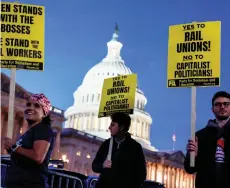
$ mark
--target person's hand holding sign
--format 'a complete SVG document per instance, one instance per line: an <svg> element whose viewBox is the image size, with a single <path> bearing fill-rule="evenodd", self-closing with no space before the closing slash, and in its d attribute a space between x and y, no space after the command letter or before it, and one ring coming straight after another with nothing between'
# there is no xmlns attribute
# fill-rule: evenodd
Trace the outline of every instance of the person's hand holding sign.
<svg viewBox="0 0 230 188"><path fill-rule="evenodd" d="M198 148L198 139L196 136L195 142L192 140L188 140L188 143L186 148L187 152L191 152L189 153L194 152L195 152L195 158L197 156Z"/></svg>
<svg viewBox="0 0 230 188"><path fill-rule="evenodd" d="M112 161L108 160L105 160L103 164L103 168L111 168L112 166Z"/></svg>
<svg viewBox="0 0 230 188"><path fill-rule="evenodd" d="M2 139L4 143L4 148L7 150L11 149L11 148L13 144L13 142L11 138L5 137Z"/></svg>

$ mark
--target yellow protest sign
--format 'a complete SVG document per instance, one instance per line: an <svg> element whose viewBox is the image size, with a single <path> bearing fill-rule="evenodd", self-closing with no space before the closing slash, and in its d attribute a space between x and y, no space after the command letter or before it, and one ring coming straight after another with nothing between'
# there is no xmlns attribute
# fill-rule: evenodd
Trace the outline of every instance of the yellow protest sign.
<svg viewBox="0 0 230 188"><path fill-rule="evenodd" d="M135 101L135 96L137 84L137 75L135 74L129 74L131 75L126 75L110 78L104 80L102 91L100 104L98 117L102 117L111 116L112 113L117 112L122 112L130 114L133 114L134 107Z"/></svg>
<svg viewBox="0 0 230 188"><path fill-rule="evenodd" d="M168 59L168 63L167 84L168 87L183 87L206 86L220 86L220 73L221 37L221 21L212 21L210 22L196 22L188 24L174 25L169 27Z"/></svg>
<svg viewBox="0 0 230 188"><path fill-rule="evenodd" d="M37 70L44 71L44 24L45 10L43 6L30 5L24 4L15 3L1 2L1 44L0 48L1 58L1 68L10 68L33 70Z"/></svg>

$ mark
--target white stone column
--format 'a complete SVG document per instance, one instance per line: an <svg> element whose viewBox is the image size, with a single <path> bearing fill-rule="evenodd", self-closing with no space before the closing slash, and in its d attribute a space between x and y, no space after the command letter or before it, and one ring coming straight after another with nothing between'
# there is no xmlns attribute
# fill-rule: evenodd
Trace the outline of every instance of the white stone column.
<svg viewBox="0 0 230 188"><path fill-rule="evenodd" d="M191 178L191 188L195 188L195 175L192 175Z"/></svg>
<svg viewBox="0 0 230 188"><path fill-rule="evenodd" d="M70 128L72 128L72 119L73 119L71 114L70 119L69 129Z"/></svg>
<svg viewBox="0 0 230 188"><path fill-rule="evenodd" d="M162 183L163 183L163 167L164 166L160 165L159 172L158 174L160 175L159 182Z"/></svg>
<svg viewBox="0 0 230 188"><path fill-rule="evenodd" d="M175 184L176 183L175 180L175 170L176 169L172 168L172 187L176 187Z"/></svg>
<svg viewBox="0 0 230 188"><path fill-rule="evenodd" d="M74 121L73 128L76 129L77 129L77 115L75 113L74 117Z"/></svg>
<svg viewBox="0 0 230 188"><path fill-rule="evenodd" d="M177 188L181 187L180 186L181 178L181 170L179 168L177 172L178 173L178 177L177 186L178 184Z"/></svg>
<svg viewBox="0 0 230 188"><path fill-rule="evenodd" d="M106 119L104 116L101 120L101 128L104 132L105 129Z"/></svg>
<svg viewBox="0 0 230 188"><path fill-rule="evenodd" d="M80 130L82 131L84 127L84 118L82 113L81 112L80 119L80 128L81 126Z"/></svg>
<svg viewBox="0 0 230 188"><path fill-rule="evenodd" d="M189 188L190 188L190 176L188 175L186 175L186 187Z"/></svg>
<svg viewBox="0 0 230 188"><path fill-rule="evenodd" d="M75 120L75 115L73 113L72 118L71 128L74 128Z"/></svg>
<svg viewBox="0 0 230 188"><path fill-rule="evenodd" d="M111 121L110 117L107 118L108 122L107 120L107 125L106 126L108 127L106 127L108 130L109 125L110 127Z"/></svg>
<svg viewBox="0 0 230 188"><path fill-rule="evenodd" d="M71 117L70 115L67 119L67 127L65 128L70 128L70 125Z"/></svg>
<svg viewBox="0 0 230 188"><path fill-rule="evenodd" d="M182 188L186 187L183 185L186 185L186 176L185 172L183 172L183 175Z"/></svg>
<svg viewBox="0 0 230 188"><path fill-rule="evenodd" d="M190 180L191 184L191 188L194 188L195 187L195 183L194 176L192 176L190 177L191 181Z"/></svg>
<svg viewBox="0 0 230 188"><path fill-rule="evenodd" d="M155 169L155 181L157 181L157 176L158 168L158 164L156 164Z"/></svg>
<svg viewBox="0 0 230 188"><path fill-rule="evenodd" d="M144 133L143 127L144 129L142 121L140 121L140 126L139 124L140 128L140 137L143 138L143 131Z"/></svg>
<svg viewBox="0 0 230 188"><path fill-rule="evenodd" d="M166 188L170 188L170 177L171 179L170 174L170 167L168 165L167 170L167 175Z"/></svg>
<svg viewBox="0 0 230 188"><path fill-rule="evenodd" d="M184 176L183 174L183 180L182 187L185 188L187 187L187 176L185 172L183 172Z"/></svg>
<svg viewBox="0 0 230 188"><path fill-rule="evenodd" d="M169 176L168 172L169 174L169 167L167 165L165 168L165 176L167 177L165 181L165 184L166 188L168 187L168 182Z"/></svg>
<svg viewBox="0 0 230 188"><path fill-rule="evenodd" d="M81 157L80 155L81 159L78 161L82 161L79 163L79 173L84 174L84 173L85 168L84 170L85 166L84 162L85 164L86 150L82 149L79 148L79 149L81 152Z"/></svg>
<svg viewBox="0 0 230 188"><path fill-rule="evenodd" d="M148 125L149 124L145 123L146 131L145 138L148 139L149 132Z"/></svg>
<svg viewBox="0 0 230 188"><path fill-rule="evenodd" d="M83 113L83 117L84 121L83 126L83 131L87 129L87 118L85 114L86 113Z"/></svg>
<svg viewBox="0 0 230 188"><path fill-rule="evenodd" d="M137 136L137 122L136 118L134 118L133 127L134 125L133 130L133 135L136 136Z"/></svg>
<svg viewBox="0 0 230 188"><path fill-rule="evenodd" d="M149 180L154 181L155 181L155 165L156 167L155 163L152 163L152 168L151 175L151 179Z"/></svg>
<svg viewBox="0 0 230 188"><path fill-rule="evenodd" d="M192 182L191 175L188 176L189 181L189 185L188 188L194 188L192 186Z"/></svg>
<svg viewBox="0 0 230 188"><path fill-rule="evenodd" d="M72 164L75 164L75 156L76 158L75 154L76 148L73 146L69 148L71 150L67 153L69 154L67 156L69 160L68 167L69 172L70 171L74 170L75 165Z"/></svg>
<svg viewBox="0 0 230 188"><path fill-rule="evenodd" d="M91 128L91 113L87 114L87 130L90 130Z"/></svg>
<svg viewBox="0 0 230 188"><path fill-rule="evenodd" d="M69 128L69 124L70 120L69 122L70 118L69 120L70 117L67 117L67 120L65 122L65 128Z"/></svg>
<svg viewBox="0 0 230 188"><path fill-rule="evenodd" d="M184 188L185 182L186 184L185 179L185 172L183 170L183 177L182 184L182 188Z"/></svg>
<svg viewBox="0 0 230 188"><path fill-rule="evenodd" d="M94 117L94 123L93 124L94 130L98 131L99 127L98 126L98 118L96 114Z"/></svg>
<svg viewBox="0 0 230 188"><path fill-rule="evenodd" d="M129 130L130 134L134 135L133 134L133 118L131 116L131 125Z"/></svg>
<svg viewBox="0 0 230 188"><path fill-rule="evenodd" d="M78 173L84 174L85 168L84 160L80 165L80 172Z"/></svg>
<svg viewBox="0 0 230 188"><path fill-rule="evenodd" d="M74 113L73 118L73 123L72 128L75 129L76 125L76 115Z"/></svg>
<svg viewBox="0 0 230 188"><path fill-rule="evenodd" d="M95 125L94 118L95 114L93 113L91 113L90 127L91 132L93 129L94 131L94 123Z"/></svg>
<svg viewBox="0 0 230 188"><path fill-rule="evenodd" d="M104 122L103 118L99 118L99 127L101 132L103 129L103 120Z"/></svg>
<svg viewBox="0 0 230 188"><path fill-rule="evenodd" d="M93 118L94 114L92 113L90 113L90 125L89 128L91 132L93 128Z"/></svg>
<svg viewBox="0 0 230 188"><path fill-rule="evenodd" d="M182 188L183 186L183 172L184 171L180 170L180 182L179 187Z"/></svg>
<svg viewBox="0 0 230 188"><path fill-rule="evenodd" d="M149 180L150 172L149 166L149 162L146 162L146 168L147 172L146 179Z"/></svg>
<svg viewBox="0 0 230 188"><path fill-rule="evenodd" d="M140 122L141 121L137 120L137 125L136 123L137 127L137 136L140 137L141 137L141 127Z"/></svg>
<svg viewBox="0 0 230 188"><path fill-rule="evenodd" d="M148 167L149 165L148 169L149 167L148 180L151 180L152 170L152 163L150 161Z"/></svg>
<svg viewBox="0 0 230 188"><path fill-rule="evenodd" d="M176 185L178 175L177 170L177 168L175 168L175 175L174 180L175 178L175 183Z"/></svg>
<svg viewBox="0 0 230 188"><path fill-rule="evenodd" d="M77 129L77 126L78 118L76 113L74 116L74 129Z"/></svg>
<svg viewBox="0 0 230 188"><path fill-rule="evenodd" d="M147 124L148 130L148 135L147 140L150 140L150 136L151 132L150 129L151 131L150 126L150 124Z"/></svg>
<svg viewBox="0 0 230 188"><path fill-rule="evenodd" d="M179 183L179 178L180 174L179 176L179 171L177 167L175 171L176 177L176 181L175 179L176 183L175 181L176 184L175 185L179 185L178 181ZM180 186L178 186L178 187L179 187Z"/></svg>
<svg viewBox="0 0 230 188"><path fill-rule="evenodd" d="M195 187L195 174L192 179L193 179L193 188Z"/></svg>
<svg viewBox="0 0 230 188"><path fill-rule="evenodd" d="M104 126L104 130L107 131L110 124L110 117L106 117L105 120Z"/></svg>
<svg viewBox="0 0 230 188"><path fill-rule="evenodd" d="M52 159L59 160L60 158L60 144L61 130L57 130L56 136L55 139L55 143L54 148L52 154Z"/></svg>
<svg viewBox="0 0 230 188"><path fill-rule="evenodd" d="M165 183L165 167L166 166L162 165L162 183Z"/></svg>
<svg viewBox="0 0 230 188"><path fill-rule="evenodd" d="M169 184L170 186L168 187L172 188L175 188L175 186L173 187L173 171L171 167L170 168L170 177Z"/></svg>
<svg viewBox="0 0 230 188"><path fill-rule="evenodd" d="M80 118L78 113L77 115L77 130L81 129L80 128Z"/></svg>
<svg viewBox="0 0 230 188"><path fill-rule="evenodd" d="M145 138L146 132L145 122L142 120L141 124L142 128L142 138Z"/></svg>
<svg viewBox="0 0 230 188"><path fill-rule="evenodd" d="M151 161L150 164L150 168L149 166L150 170L149 180L152 180L153 167L153 163Z"/></svg>
<svg viewBox="0 0 230 188"><path fill-rule="evenodd" d="M78 114L78 118L77 127L78 130L81 130L81 118L80 114Z"/></svg>
<svg viewBox="0 0 230 188"><path fill-rule="evenodd" d="M101 131L101 119L103 118L98 118L98 130Z"/></svg>
<svg viewBox="0 0 230 188"><path fill-rule="evenodd" d="M142 123L143 129L142 138L144 138L145 140L146 136L146 125L144 121L143 120L143 125Z"/></svg>
<svg viewBox="0 0 230 188"><path fill-rule="evenodd" d="M166 166L164 166L164 174L163 181L167 188L167 186L168 172L168 167Z"/></svg>
<svg viewBox="0 0 230 188"><path fill-rule="evenodd" d="M184 178L185 186L182 188L189 188L187 187L188 183L187 180L187 175L185 173Z"/></svg>
<svg viewBox="0 0 230 188"><path fill-rule="evenodd" d="M139 133L140 135L138 136L142 137L143 129L142 125L142 121L140 119L139 123L138 128L139 126Z"/></svg>
<svg viewBox="0 0 230 188"><path fill-rule="evenodd" d="M144 123L141 119L140 125L141 123L141 138L144 138L145 130Z"/></svg>
<svg viewBox="0 0 230 188"><path fill-rule="evenodd" d="M146 123L146 138L148 141L149 137L149 126L147 122Z"/></svg>
<svg viewBox="0 0 230 188"><path fill-rule="evenodd" d="M72 117L71 128L74 128L75 119L75 115L72 115Z"/></svg>
<svg viewBox="0 0 230 188"><path fill-rule="evenodd" d="M177 168L176 173L177 174L176 183L177 187L179 187L180 182L179 184L180 180L180 169Z"/></svg>

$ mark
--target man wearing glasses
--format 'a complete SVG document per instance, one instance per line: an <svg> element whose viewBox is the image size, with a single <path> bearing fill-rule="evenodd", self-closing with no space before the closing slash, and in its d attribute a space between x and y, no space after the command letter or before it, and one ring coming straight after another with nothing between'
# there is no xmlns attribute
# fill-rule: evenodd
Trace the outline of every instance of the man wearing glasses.
<svg viewBox="0 0 230 188"><path fill-rule="evenodd" d="M230 137L230 94L224 91L220 91L215 94L212 99L212 111L215 116L215 120L209 120L206 127L196 132L196 141L189 140L186 148L187 152L186 157L184 164L185 169L188 173L192 174L196 174L196 188L229 188L230 186ZM195 151L195 167L190 167L190 153Z"/></svg>

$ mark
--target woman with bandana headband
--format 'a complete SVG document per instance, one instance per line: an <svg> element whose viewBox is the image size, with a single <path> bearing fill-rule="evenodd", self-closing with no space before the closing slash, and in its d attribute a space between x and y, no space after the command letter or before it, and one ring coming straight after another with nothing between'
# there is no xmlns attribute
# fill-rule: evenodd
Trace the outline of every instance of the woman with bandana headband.
<svg viewBox="0 0 230 188"><path fill-rule="evenodd" d="M24 114L29 126L29 128L19 139L16 143L12 143L11 139L6 137L2 139L4 139L4 147L11 155L11 159L12 163L8 170L6 180L6 184L7 188L18 188L22 187L27 188L48 188L48 177L47 173L48 169L48 165L54 145L55 137L51 127L51 122L50 118L49 113L51 106L49 101L44 94L35 94L30 96L27 102L25 109Z"/></svg>

